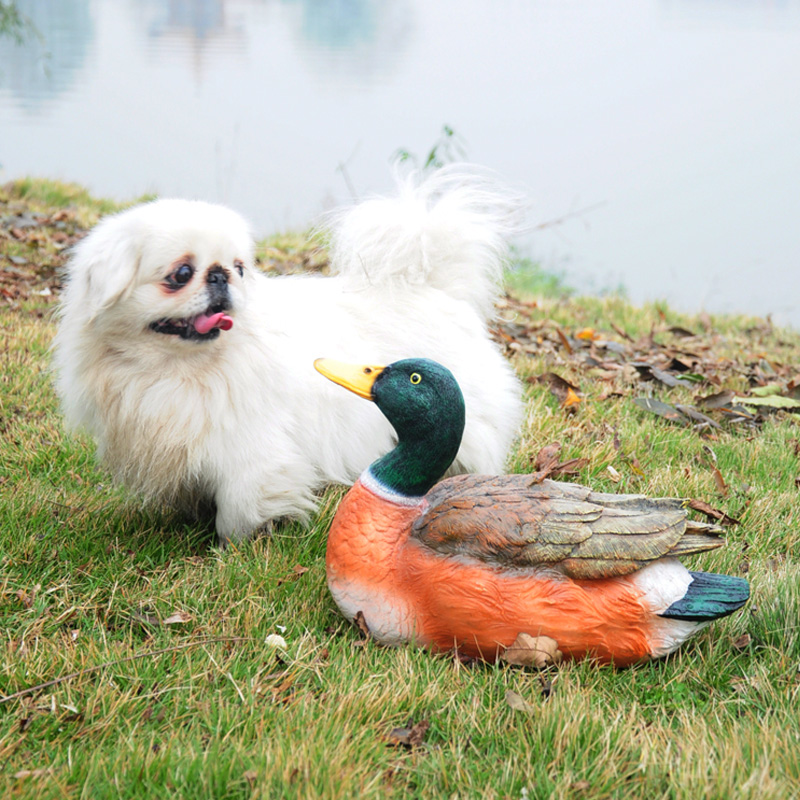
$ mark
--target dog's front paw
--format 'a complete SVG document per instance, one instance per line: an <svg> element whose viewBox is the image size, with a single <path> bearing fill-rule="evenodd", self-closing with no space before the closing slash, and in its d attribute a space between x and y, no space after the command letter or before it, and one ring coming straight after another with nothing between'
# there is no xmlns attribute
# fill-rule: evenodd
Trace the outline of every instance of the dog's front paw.
<svg viewBox="0 0 800 800"><path fill-rule="evenodd" d="M261 523L255 527L248 528L243 530L242 528L224 529L220 527L218 518L217 529L218 540L219 546L223 549L227 549L230 545L237 546L251 539L263 536L268 536L272 534L274 527L274 521L270 520Z"/></svg>

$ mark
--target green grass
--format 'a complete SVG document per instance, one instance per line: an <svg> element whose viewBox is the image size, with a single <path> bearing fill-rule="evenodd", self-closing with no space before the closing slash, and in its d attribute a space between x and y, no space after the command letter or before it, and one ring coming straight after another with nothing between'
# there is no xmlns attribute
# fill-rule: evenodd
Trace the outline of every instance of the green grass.
<svg viewBox="0 0 800 800"><path fill-rule="evenodd" d="M14 194L22 200L32 208L38 210L42 208L49 209L71 208L92 215L104 214L119 210L123 205L108 199L94 197L83 187L78 185L59 181L34 178L23 178L14 182ZM148 194L139 198L134 202L142 202L154 198Z"/></svg>
<svg viewBox="0 0 800 800"><path fill-rule="evenodd" d="M5 797L380 798L786 798L800 795L800 557L797 417L783 412L768 416L758 429L727 427L710 435L675 426L632 405L632 398L647 393L671 403L692 403L693 390L643 383L626 368L611 374L585 365L586 351L566 352L558 337L588 327L620 341L612 326L643 342L652 334L666 349L683 343L668 328L677 324L698 332L693 348L707 347L703 369L717 371L721 386L746 391L748 374L764 359L784 376L800 361L800 336L753 319L686 317L658 304L636 309L617 296L593 300L544 292L500 311L523 330L507 349L522 378L553 370L582 388L582 400L574 414L565 411L543 383L526 384L528 415L511 468L529 471L540 446L559 440L563 458L589 459L575 479L600 489L698 497L742 520L728 531L726 548L696 558L692 565L748 576L753 600L744 611L712 626L669 659L619 671L578 662L540 673L504 665L476 666L409 648L390 650L362 641L357 631L341 620L324 586L324 535L343 489L331 489L311 526L284 525L274 535L223 553L215 547L213 532L163 510L144 509L96 466L90 441L64 433L48 373L53 297L37 295L35 274L25 292L0 311L0 449L0 627L3 650L0 693L5 696L66 676L74 676L0 705L0 795ZM3 202L12 206L36 197L37 209L49 213L45 190L28 182L4 190ZM421 747L392 745L391 730L423 721L430 723ZM106 207L77 192L65 204L77 218L92 221ZM301 241L293 237L263 247L266 261L305 252ZM271 648L264 641L276 632L285 638L286 649ZM507 691L527 701L526 711L510 707ZM0 233L0 265L14 242ZM713 458L728 487L725 495L714 479Z"/></svg>
<svg viewBox="0 0 800 800"><path fill-rule="evenodd" d="M515 254L511 267L505 273L505 284L512 293L525 296L531 295L552 298L565 298L573 295L574 291L566 284L562 276L546 271L539 265L529 259L520 257Z"/></svg>

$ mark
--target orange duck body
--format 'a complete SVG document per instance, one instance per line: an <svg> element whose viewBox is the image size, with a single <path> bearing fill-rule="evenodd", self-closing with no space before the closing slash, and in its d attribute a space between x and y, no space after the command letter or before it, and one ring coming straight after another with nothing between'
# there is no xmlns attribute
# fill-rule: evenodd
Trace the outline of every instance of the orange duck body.
<svg viewBox="0 0 800 800"><path fill-rule="evenodd" d="M675 638L670 631L672 621L659 616L631 575L591 580L574 580L546 567L530 570L487 564L474 558L437 553L411 535L416 525L430 508L425 498L415 505L400 504L359 480L342 501L329 533L326 561L329 589L344 615L352 620L360 610L372 635L386 645L410 641L440 651L455 649L468 656L493 662L521 633L552 638L566 658L592 657L601 662L623 666L671 651Z"/></svg>
<svg viewBox="0 0 800 800"><path fill-rule="evenodd" d="M522 634L553 639L565 658L588 658L623 666L669 653L712 619L729 613L744 604L750 591L742 579L691 573L673 556L720 546L715 526L689 522L681 501L593 493L586 487L547 481L535 485L527 475L460 476L443 480L424 493L408 491L410 471L398 471L391 454L368 469L341 502L329 533L326 561L329 588L342 613L353 621L360 611L374 639L392 646L408 641L439 651L456 649L466 655L492 662ZM440 477L447 455L431 469ZM409 368L420 374L422 360L414 360ZM403 464L414 459L405 451ZM373 376L383 368L368 368Z"/></svg>

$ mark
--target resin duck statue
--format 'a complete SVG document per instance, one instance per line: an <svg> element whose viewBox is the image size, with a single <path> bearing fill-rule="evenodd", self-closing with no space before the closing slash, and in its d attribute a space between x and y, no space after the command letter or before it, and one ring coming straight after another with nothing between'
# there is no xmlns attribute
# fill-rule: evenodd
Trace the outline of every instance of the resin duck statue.
<svg viewBox="0 0 800 800"><path fill-rule="evenodd" d="M464 399L453 375L436 361L408 358L385 367L349 365L318 358L315 368L330 380L375 403L397 432L398 445L366 470L340 503L329 533L326 560L328 584L337 605L348 620L362 617L374 639L391 646L410 641L438 652L454 649L465 655L492 662L525 635L537 641L553 641L560 659L590 658L620 666L669 654L714 619L728 615L745 604L750 595L747 581L738 577L688 571L675 557L720 547L719 527L689 520L682 500L597 493L583 486L547 480L535 484L525 473L500 476L462 475L441 480L459 449L465 417Z"/></svg>

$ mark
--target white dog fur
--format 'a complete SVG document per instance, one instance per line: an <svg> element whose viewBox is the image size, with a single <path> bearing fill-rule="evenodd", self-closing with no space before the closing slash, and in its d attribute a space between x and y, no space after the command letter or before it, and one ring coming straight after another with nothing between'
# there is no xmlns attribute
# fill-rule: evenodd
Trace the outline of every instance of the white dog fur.
<svg viewBox="0 0 800 800"><path fill-rule="evenodd" d="M76 248L68 268L55 349L57 387L68 424L88 430L97 442L99 455L116 479L148 500L192 510L213 502L220 541L240 541L278 516L303 516L315 508L315 492L331 482L350 483L370 462L393 446L393 430L376 407L333 385L312 368L317 357L380 365L413 355L434 358L452 369L466 395L466 433L453 471L495 473L502 469L521 418L520 388L513 372L486 332L506 252L512 198L473 168L451 166L423 180L413 177L401 182L396 197L370 199L338 215L332 227L332 276L268 277L254 267L252 235L243 219L230 209L197 201L157 200L104 219Z"/></svg>

